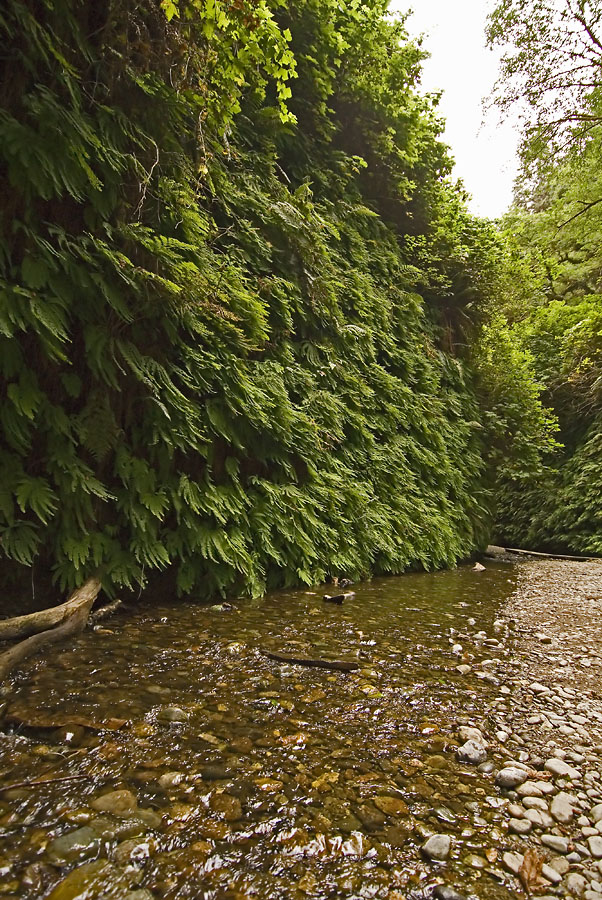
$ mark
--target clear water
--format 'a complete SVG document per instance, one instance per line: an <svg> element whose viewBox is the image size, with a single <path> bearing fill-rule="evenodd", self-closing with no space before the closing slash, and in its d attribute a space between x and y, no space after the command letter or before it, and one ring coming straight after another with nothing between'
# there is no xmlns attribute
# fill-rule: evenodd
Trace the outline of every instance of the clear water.
<svg viewBox="0 0 602 900"><path fill-rule="evenodd" d="M516 588L516 568L492 563L479 575L468 567L449 572L415 574L354 585L355 598L337 606L322 602L322 590L281 592L253 602L236 602L231 610L170 602L118 613L102 629L85 633L72 646L30 663L9 697L9 717L26 724L5 725L0 740L0 788L28 782L0 793L0 896L65 900L112 897L241 900L248 898L399 898L428 896L428 887L441 880L484 899L510 896L498 859L503 840L499 799L490 777L455 761L454 730L459 716L480 721L485 703L497 695L496 679L459 675L451 644L462 643L466 659L478 672L480 659L494 659L482 672L495 672L495 660L507 651L483 644L474 634L483 629L490 637L497 610ZM357 662L362 667L351 674L284 664L266 658L264 651ZM427 862L419 851L426 837L435 832L454 836L452 855L444 867ZM142 811L116 815L90 806L100 795L119 790L131 791ZM55 840L84 828L81 844L61 856ZM102 730L112 720L126 720L116 731Z"/></svg>

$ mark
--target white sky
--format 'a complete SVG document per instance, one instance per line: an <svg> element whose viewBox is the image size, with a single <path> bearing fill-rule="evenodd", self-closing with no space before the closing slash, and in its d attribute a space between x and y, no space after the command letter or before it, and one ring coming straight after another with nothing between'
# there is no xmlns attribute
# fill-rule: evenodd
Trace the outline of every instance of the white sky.
<svg viewBox="0 0 602 900"><path fill-rule="evenodd" d="M412 37L424 32L425 38L423 46L432 56L424 62L423 88L430 92L444 90L438 111L447 122L444 138L451 148L456 164L454 175L462 179L472 198L470 208L475 214L492 218L501 215L508 207L512 199L512 186L516 171L517 129L509 122L500 123L496 110L484 114L481 100L488 95L497 76L498 56L485 47L485 19L493 4L492 0L392 0L390 10L404 12L411 7L414 11L406 25Z"/></svg>

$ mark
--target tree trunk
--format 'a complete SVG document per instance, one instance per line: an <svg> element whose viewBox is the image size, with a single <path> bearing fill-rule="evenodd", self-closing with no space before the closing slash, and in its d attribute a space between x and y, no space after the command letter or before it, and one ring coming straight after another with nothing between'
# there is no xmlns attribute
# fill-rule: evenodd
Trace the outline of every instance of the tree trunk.
<svg viewBox="0 0 602 900"><path fill-rule="evenodd" d="M0 638L4 639L32 635L0 654L0 681L6 678L17 665L46 645L54 643L81 632L85 628L91 608L101 588L101 584L99 578L91 578L73 593L65 603L58 607L1 622Z"/></svg>

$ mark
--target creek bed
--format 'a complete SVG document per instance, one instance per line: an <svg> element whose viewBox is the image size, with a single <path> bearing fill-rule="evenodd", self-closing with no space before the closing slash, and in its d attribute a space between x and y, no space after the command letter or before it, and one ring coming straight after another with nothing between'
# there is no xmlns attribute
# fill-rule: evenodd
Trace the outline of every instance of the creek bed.
<svg viewBox="0 0 602 900"><path fill-rule="evenodd" d="M491 563L479 574L468 568L378 580L353 586L356 596L341 606L322 603L322 590L281 592L256 601L236 601L232 609L167 602L115 615L104 627L85 633L68 649L30 664L10 695L8 711L31 726L13 726L0 735L0 787L28 782L0 793L0 898L75 900L79 898L243 900L247 898L427 898L438 881L484 900L509 897L512 882L499 863L505 837L501 799L490 774L455 760L457 722L478 717L500 688L494 670L508 649L492 641L495 614L516 588L517 567ZM361 668L348 674L268 660L263 651L357 662ZM452 850L445 865L427 860L419 848L434 833L452 835ZM471 634L462 660L452 645ZM464 676L456 667L469 661L474 671Z"/></svg>

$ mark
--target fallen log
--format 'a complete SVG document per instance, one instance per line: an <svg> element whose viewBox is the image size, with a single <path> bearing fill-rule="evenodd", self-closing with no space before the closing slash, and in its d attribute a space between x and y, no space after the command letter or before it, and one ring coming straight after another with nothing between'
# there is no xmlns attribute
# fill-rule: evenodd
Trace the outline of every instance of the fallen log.
<svg viewBox="0 0 602 900"><path fill-rule="evenodd" d="M24 617L18 617L17 626L13 636L28 633L32 635L0 654L0 681L6 678L11 671L20 663L35 653L45 645L54 643L81 632L85 628L91 608L101 588L100 579L93 577L72 593L68 600L54 611L60 611L59 625L54 622L55 627L49 626L48 621L53 622L52 617L46 616L53 610L47 610ZM10 631L10 627L14 620L8 620L2 624L6 626L2 638ZM23 619L32 620L37 618L37 622L30 621L27 626L29 631L20 631L24 624ZM32 628L39 633L31 633Z"/></svg>
<svg viewBox="0 0 602 900"><path fill-rule="evenodd" d="M92 612L89 617L88 621L90 625L96 624L113 614L122 604L122 599L115 599L114 601Z"/></svg>
<svg viewBox="0 0 602 900"><path fill-rule="evenodd" d="M587 561L592 562L599 561L600 557L573 556L573 555L548 553L514 548L504 548L505 552L513 554L530 556L555 560L582 561Z"/></svg>
<svg viewBox="0 0 602 900"><path fill-rule="evenodd" d="M286 654L273 653L266 651L262 651L264 656L276 661L281 662L309 667L322 668L337 671L351 672L360 668L359 664L354 662L338 660L328 660L320 658L316 658L298 657Z"/></svg>

